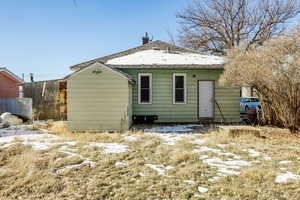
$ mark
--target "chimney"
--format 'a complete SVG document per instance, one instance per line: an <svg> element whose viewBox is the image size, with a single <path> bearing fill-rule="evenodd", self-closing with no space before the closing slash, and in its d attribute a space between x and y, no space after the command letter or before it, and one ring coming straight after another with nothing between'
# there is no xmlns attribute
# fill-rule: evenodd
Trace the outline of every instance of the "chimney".
<svg viewBox="0 0 300 200"><path fill-rule="evenodd" d="M150 39L147 32L146 32L144 37L142 39L143 45L148 44L150 40Z"/></svg>
<svg viewBox="0 0 300 200"><path fill-rule="evenodd" d="M33 73L30 73L30 81L33 82L34 82Z"/></svg>

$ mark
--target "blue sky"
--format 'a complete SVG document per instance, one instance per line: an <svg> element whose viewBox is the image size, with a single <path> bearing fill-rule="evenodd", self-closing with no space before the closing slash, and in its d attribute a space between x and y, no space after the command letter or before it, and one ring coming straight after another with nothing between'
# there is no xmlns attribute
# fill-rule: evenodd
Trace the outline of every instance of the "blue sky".
<svg viewBox="0 0 300 200"><path fill-rule="evenodd" d="M160 40L169 41L168 31L175 34L178 27L177 20L175 16L176 12L187 5L188 0L77 0L77 6L74 5L72 0L1 0L0 15L0 25L1 29L0 34L0 67L6 67L21 77L24 72L28 81L28 73L33 72L36 80L42 80L58 78L70 73L69 66L85 61L137 46L141 44L141 38L146 30L153 36L155 40L160 39Z"/></svg>
<svg viewBox="0 0 300 200"><path fill-rule="evenodd" d="M77 6L73 5L73 0L0 0L1 4L0 9L0 67L6 67L21 77L23 72L27 81L29 77L29 73L33 72L36 80L44 80L60 78L70 73L69 66L95 58L103 56L140 45L143 34L147 31L157 40L169 41L168 31L176 35L178 27L178 20L175 16L176 12L187 6L191 0L77 0Z"/></svg>

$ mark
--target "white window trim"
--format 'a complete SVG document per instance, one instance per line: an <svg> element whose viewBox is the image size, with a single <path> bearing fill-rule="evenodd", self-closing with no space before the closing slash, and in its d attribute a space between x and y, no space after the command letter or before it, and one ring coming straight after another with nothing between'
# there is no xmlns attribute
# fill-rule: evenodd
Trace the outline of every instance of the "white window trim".
<svg viewBox="0 0 300 200"><path fill-rule="evenodd" d="M173 73L173 104L185 104L187 103L186 98L187 98L187 94L186 81L187 81L186 78L186 73ZM175 77L177 76L183 76L184 78L184 102L175 102Z"/></svg>
<svg viewBox="0 0 300 200"><path fill-rule="evenodd" d="M139 73L138 76L138 104L152 104L152 73ZM149 87L150 85L149 91L150 89L150 94L149 98L150 102L141 102L141 76L149 76L149 80L150 82Z"/></svg>

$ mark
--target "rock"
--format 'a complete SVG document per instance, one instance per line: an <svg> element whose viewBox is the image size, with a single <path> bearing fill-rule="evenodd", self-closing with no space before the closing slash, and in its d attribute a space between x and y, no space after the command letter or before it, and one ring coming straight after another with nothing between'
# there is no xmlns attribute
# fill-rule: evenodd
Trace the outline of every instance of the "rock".
<svg viewBox="0 0 300 200"><path fill-rule="evenodd" d="M17 116L12 114L8 112L6 112L2 114L1 115L0 117L3 123L6 123L10 125L18 125L23 123L23 120Z"/></svg>
<svg viewBox="0 0 300 200"><path fill-rule="evenodd" d="M0 122L0 130L1 128L5 128L9 127L9 124L7 122Z"/></svg>

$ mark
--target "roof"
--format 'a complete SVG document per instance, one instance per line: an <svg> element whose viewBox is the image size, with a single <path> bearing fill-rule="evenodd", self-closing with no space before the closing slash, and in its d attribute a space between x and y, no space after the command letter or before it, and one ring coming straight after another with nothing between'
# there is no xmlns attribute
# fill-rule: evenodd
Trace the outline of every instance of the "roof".
<svg viewBox="0 0 300 200"><path fill-rule="evenodd" d="M15 74L6 68L5 67L1 67L0 70L0 72L5 72L11 76L9 77L11 77L15 80L20 83L21 83L25 82L19 77Z"/></svg>
<svg viewBox="0 0 300 200"><path fill-rule="evenodd" d="M106 64L114 68L152 68L189 68L190 65L195 69L213 69L217 68L219 69L223 69L224 60L222 57L212 56L203 55L198 52L194 50L181 47L158 40L153 42L133 48L110 55L98 58L69 67L73 70L77 70L88 66L93 63L97 62ZM199 58L199 61L195 61L195 58ZM151 59L147 57L150 55ZM223 59L223 62L219 61ZM190 60L188 59L193 58Z"/></svg>
<svg viewBox="0 0 300 200"><path fill-rule="evenodd" d="M107 69L112 72L115 73L121 77L127 79L130 83L134 82L134 79L128 74L117 69L113 68L110 67L102 63L98 62L95 62L91 64L90 65L80 69L81 70L78 70L74 72L63 78L63 80L67 80L74 76L75 76L82 72L90 67L92 67L96 65L97 65L106 69Z"/></svg>
<svg viewBox="0 0 300 200"><path fill-rule="evenodd" d="M152 49L150 50L145 50L133 53L128 55L115 58L108 60L106 64L119 66L128 65L178 65L176 66L183 65L192 65L196 66L197 65L201 66L206 65L206 66L211 65L220 65L224 64L224 57L203 55L198 53L184 52Z"/></svg>

